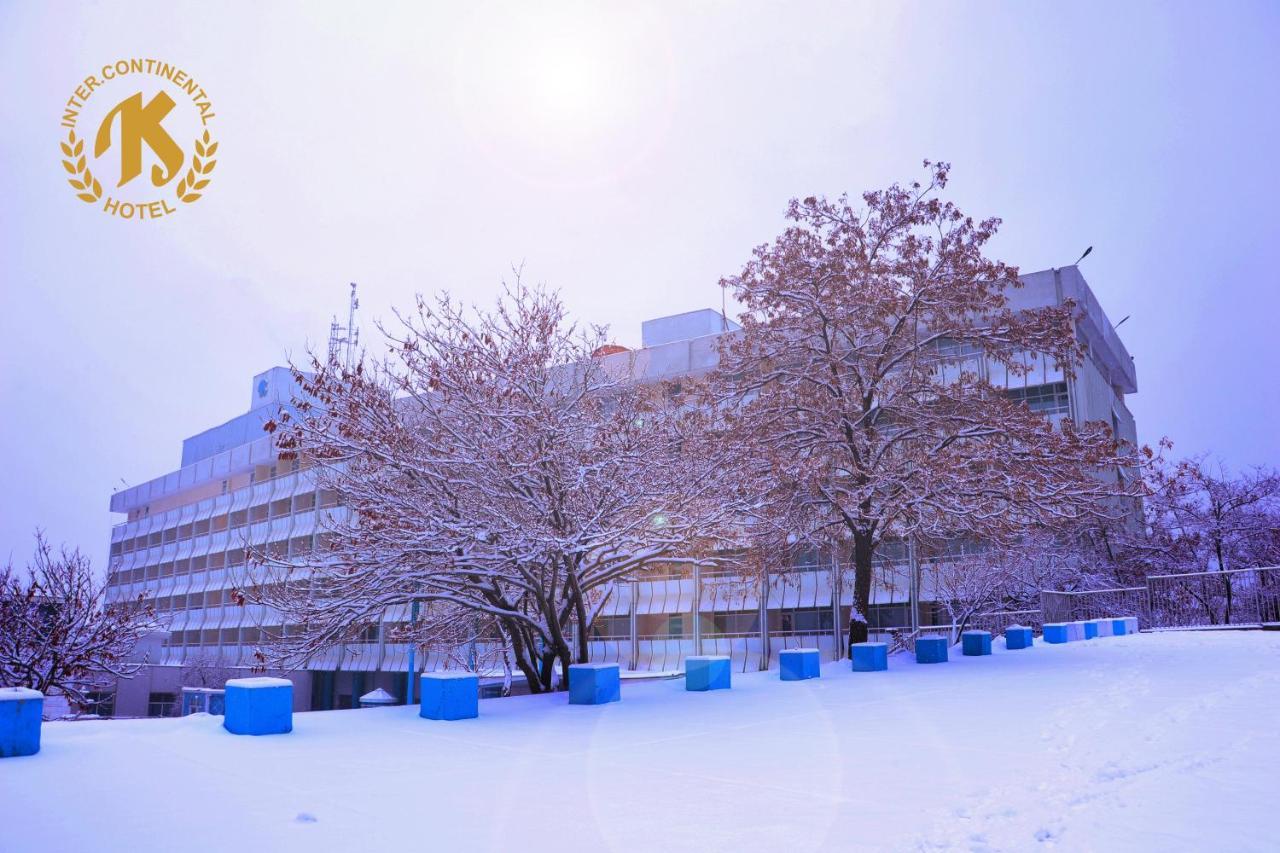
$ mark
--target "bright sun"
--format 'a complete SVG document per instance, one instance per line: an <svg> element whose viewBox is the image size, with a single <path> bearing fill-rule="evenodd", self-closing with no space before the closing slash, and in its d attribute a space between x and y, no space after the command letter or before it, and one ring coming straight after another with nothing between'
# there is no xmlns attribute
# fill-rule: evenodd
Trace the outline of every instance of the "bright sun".
<svg viewBox="0 0 1280 853"><path fill-rule="evenodd" d="M479 148L489 154L496 166L533 182L563 185L594 183L619 174L650 151L669 123L672 95L670 50L659 20L643 8L581 6L573 13L554 14L545 9L513 13L500 29L477 29L460 42L456 73L457 107ZM638 31L654 31L658 37L636 38Z"/></svg>
<svg viewBox="0 0 1280 853"><path fill-rule="evenodd" d="M602 59L580 45L564 43L551 45L529 58L528 68L529 76L524 88L528 93L531 106L564 119L574 119L589 122L592 115L608 109L606 88L601 84L606 74L606 66Z"/></svg>

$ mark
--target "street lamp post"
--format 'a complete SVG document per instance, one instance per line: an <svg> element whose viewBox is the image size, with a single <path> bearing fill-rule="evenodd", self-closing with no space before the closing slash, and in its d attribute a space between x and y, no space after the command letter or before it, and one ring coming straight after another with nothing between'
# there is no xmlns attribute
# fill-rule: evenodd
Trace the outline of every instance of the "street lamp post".
<svg viewBox="0 0 1280 853"><path fill-rule="evenodd" d="M406 679L406 704L412 705L415 700L416 645L416 641L412 637L412 630L411 633L410 648L408 654L408 669ZM415 624L419 613L419 601L413 600L411 607L411 625Z"/></svg>

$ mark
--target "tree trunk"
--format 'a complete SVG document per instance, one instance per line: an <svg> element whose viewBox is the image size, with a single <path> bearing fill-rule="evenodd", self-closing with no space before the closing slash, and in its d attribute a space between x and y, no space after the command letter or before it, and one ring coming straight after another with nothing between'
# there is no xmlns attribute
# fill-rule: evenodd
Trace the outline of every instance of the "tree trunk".
<svg viewBox="0 0 1280 853"><path fill-rule="evenodd" d="M852 644L866 642L869 635L868 619L872 576L872 562L874 551L871 534L863 532L854 532L854 573L853 606L850 617L849 632L850 656L852 656Z"/></svg>
<svg viewBox="0 0 1280 853"><path fill-rule="evenodd" d="M515 623L513 619L509 624L505 625L506 633L511 639L511 648L517 667L525 678L526 682L531 693L538 693L545 692L542 687L540 675L534 661L533 650L533 638L525 625Z"/></svg>
<svg viewBox="0 0 1280 853"><path fill-rule="evenodd" d="M581 592L577 591L575 582L575 608L577 623L576 639L577 643L577 663L589 663L588 629L585 604Z"/></svg>

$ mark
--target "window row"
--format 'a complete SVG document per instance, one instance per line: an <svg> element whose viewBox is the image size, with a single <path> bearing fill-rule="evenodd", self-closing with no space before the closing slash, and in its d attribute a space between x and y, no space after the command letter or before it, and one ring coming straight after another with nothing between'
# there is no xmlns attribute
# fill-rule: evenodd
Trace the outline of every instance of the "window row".
<svg viewBox="0 0 1280 853"><path fill-rule="evenodd" d="M170 647L225 646L264 644L281 637L300 637L304 632L303 625L292 625L243 626L220 628L209 628L172 631L163 644ZM370 625L355 642L364 642L373 643L378 641L378 625Z"/></svg>
<svg viewBox="0 0 1280 853"><path fill-rule="evenodd" d="M109 584L120 585L155 580L175 576L181 576L206 570L215 570L244 565L250 556L246 548L236 548L230 550L173 561L147 565L127 570L111 570L108 576ZM278 540L264 545L262 549L270 558L283 559L302 556L318 548L326 548L332 540L332 533L301 536L286 540Z"/></svg>
<svg viewBox="0 0 1280 853"><path fill-rule="evenodd" d="M261 504L244 509L141 535L111 544L111 556L117 556L148 548L185 540L204 535L237 529L248 525L320 508L336 506L338 502L336 493L326 490L320 490Z"/></svg>
<svg viewBox="0 0 1280 853"><path fill-rule="evenodd" d="M1005 392L1008 398L1016 402L1024 403L1033 411L1048 415L1069 413L1069 398L1067 382L1056 382L1022 388L1010 388Z"/></svg>
<svg viewBox="0 0 1280 853"><path fill-rule="evenodd" d="M217 590L175 594L146 600L146 603L151 605L158 613L188 611L237 604L230 588Z"/></svg>

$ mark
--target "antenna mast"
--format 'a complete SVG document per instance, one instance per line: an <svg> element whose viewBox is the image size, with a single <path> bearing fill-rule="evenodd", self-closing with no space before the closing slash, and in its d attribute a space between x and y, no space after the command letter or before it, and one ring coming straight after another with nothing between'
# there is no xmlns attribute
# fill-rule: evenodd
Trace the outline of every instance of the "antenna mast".
<svg viewBox="0 0 1280 853"><path fill-rule="evenodd" d="M348 371L354 369L355 353L358 342L358 330L355 326L355 316L359 303L356 293L357 287L356 283L350 283L348 324L344 327L339 325L336 315L332 318L328 346L328 360L330 364L339 363L340 354L342 367Z"/></svg>
<svg viewBox="0 0 1280 853"><path fill-rule="evenodd" d="M722 323L722 333L728 333L727 320L727 289L726 284L722 281L720 284L722 291L722 309L721 313Z"/></svg>

